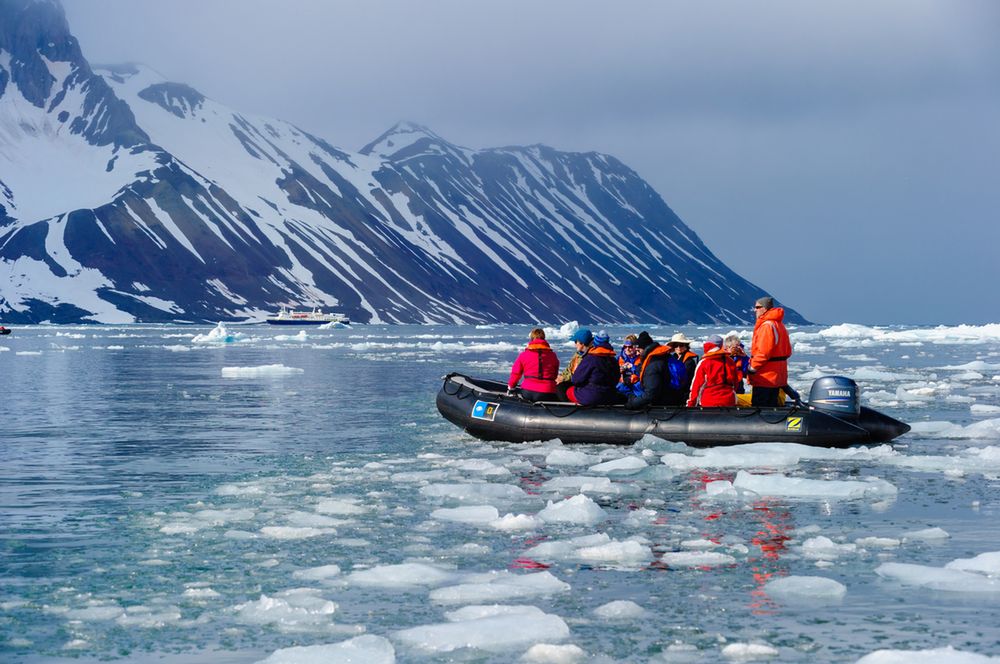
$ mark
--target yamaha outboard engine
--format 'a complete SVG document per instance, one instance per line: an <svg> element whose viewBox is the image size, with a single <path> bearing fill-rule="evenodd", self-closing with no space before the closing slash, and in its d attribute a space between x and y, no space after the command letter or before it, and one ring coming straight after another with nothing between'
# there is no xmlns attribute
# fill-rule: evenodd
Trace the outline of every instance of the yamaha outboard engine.
<svg viewBox="0 0 1000 664"><path fill-rule="evenodd" d="M840 376L826 376L815 380L811 388L809 398L809 405L819 410L825 411L844 419L858 419L860 412L860 389L854 380Z"/></svg>

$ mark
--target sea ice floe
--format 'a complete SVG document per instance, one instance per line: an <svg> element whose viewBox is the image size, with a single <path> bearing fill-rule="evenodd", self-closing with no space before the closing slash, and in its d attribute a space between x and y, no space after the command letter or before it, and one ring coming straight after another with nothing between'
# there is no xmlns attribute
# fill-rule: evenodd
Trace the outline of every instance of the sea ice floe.
<svg viewBox="0 0 1000 664"><path fill-rule="evenodd" d="M869 654L857 660L856 664L1000 664L1000 657L992 657L964 651L957 650L950 646L925 650L879 650Z"/></svg>
<svg viewBox="0 0 1000 664"><path fill-rule="evenodd" d="M734 564L737 562L734 557L724 553L705 551L677 551L663 553L660 560L670 567L713 567Z"/></svg>
<svg viewBox="0 0 1000 664"><path fill-rule="evenodd" d="M551 493L566 493L571 492L603 494L607 495L620 493L620 488L607 477L598 477L567 475L555 477L543 483L540 487L541 491Z"/></svg>
<svg viewBox="0 0 1000 664"><path fill-rule="evenodd" d="M293 573L292 578L315 581L319 581L339 576L341 572L341 568L335 564L325 565L297 570Z"/></svg>
<svg viewBox="0 0 1000 664"><path fill-rule="evenodd" d="M356 504L353 500L337 498L325 498L316 503L314 508L316 512L323 514L344 515L358 515L368 512L369 508L365 506Z"/></svg>
<svg viewBox="0 0 1000 664"><path fill-rule="evenodd" d="M795 443L751 443L742 445L701 449L691 449L689 453L672 452L662 455L661 462L669 467L680 470L701 469L723 469L774 468L794 466L805 460L851 461L856 460L877 460L887 458L897 454L890 446L886 445L870 448L831 449L804 445Z"/></svg>
<svg viewBox="0 0 1000 664"><path fill-rule="evenodd" d="M465 503L499 503L504 504L524 500L528 498L527 494L519 487L507 484L482 482L482 483L442 484L432 484L420 488L420 493L426 497L439 498L446 498Z"/></svg>
<svg viewBox="0 0 1000 664"><path fill-rule="evenodd" d="M586 657L586 651L574 644L556 644L540 643L532 646L523 654L519 661L528 664L575 664Z"/></svg>
<svg viewBox="0 0 1000 664"><path fill-rule="evenodd" d="M801 552L806 559L830 561L835 560L844 555L856 554L858 547L855 543L851 543L839 544L824 536L817 536L804 541L801 546Z"/></svg>
<svg viewBox="0 0 1000 664"><path fill-rule="evenodd" d="M627 620L640 618L647 612L644 608L635 602L630 600L613 600L594 609L594 615L605 620Z"/></svg>
<svg viewBox="0 0 1000 664"><path fill-rule="evenodd" d="M946 567L939 567L902 563L885 563L876 568L875 572L881 577L895 580L905 585L927 588L933 590L962 593L995 595L1000 593L1000 580L977 571L969 571Z"/></svg>
<svg viewBox="0 0 1000 664"><path fill-rule="evenodd" d="M890 549L899 547L902 541L898 538L878 537L869 537L859 538L855 540L855 544L859 547L866 549Z"/></svg>
<svg viewBox="0 0 1000 664"><path fill-rule="evenodd" d="M191 342L197 344L221 344L232 343L243 339L243 335L239 333L230 333L223 323L219 322L215 328L206 334L198 334L191 339Z"/></svg>
<svg viewBox="0 0 1000 664"><path fill-rule="evenodd" d="M626 456L621 458L608 461L594 465L589 468L589 472L613 474L628 474L635 473L647 467L648 463L640 457L632 456Z"/></svg>
<svg viewBox="0 0 1000 664"><path fill-rule="evenodd" d="M913 531L908 531L901 536L903 544L914 542L938 542L950 538L950 533L939 527L934 527Z"/></svg>
<svg viewBox="0 0 1000 664"><path fill-rule="evenodd" d="M554 449L545 457L545 464L548 466L580 466L591 465L599 461L599 458L593 455L574 450L558 449Z"/></svg>
<svg viewBox="0 0 1000 664"><path fill-rule="evenodd" d="M362 635L340 643L290 647L277 650L268 657L258 662L258 664L392 664L396 661L394 648L387 638L374 635Z"/></svg>
<svg viewBox="0 0 1000 664"><path fill-rule="evenodd" d="M304 370L300 368L290 367L281 364L241 367L224 367L220 370L223 378L247 378L276 377L300 374L304 373Z"/></svg>
<svg viewBox="0 0 1000 664"><path fill-rule="evenodd" d="M894 499L898 492L895 486L884 480L876 478L867 478L861 481L851 480L821 480L786 476L781 474L754 474L740 470L732 484L735 489L750 492L762 496L808 499L852 500L865 498L874 499Z"/></svg>
<svg viewBox="0 0 1000 664"><path fill-rule="evenodd" d="M445 614L448 622L419 626L396 632L395 637L399 642L420 651L430 653L444 653L465 648L470 648L496 652L515 650L540 642L559 642L569 637L569 627L560 617L546 613L533 606L470 606Z"/></svg>
<svg viewBox="0 0 1000 664"><path fill-rule="evenodd" d="M1000 577L1000 552L988 552L980 554L973 558L966 558L953 560L945 565L946 568L978 573L986 575L990 577Z"/></svg>
<svg viewBox="0 0 1000 664"><path fill-rule="evenodd" d="M449 521L467 524L484 526L499 520L499 513L496 507L489 505L470 505L453 508L441 508L434 510L431 514L431 518L441 521Z"/></svg>
<svg viewBox="0 0 1000 664"><path fill-rule="evenodd" d="M556 502L549 501L546 507L537 514L538 518L548 523L567 523L583 525L594 525L606 519L608 514L590 498L582 494L579 494L570 498Z"/></svg>
<svg viewBox="0 0 1000 664"><path fill-rule="evenodd" d="M238 621L246 624L261 625L271 625L282 631L296 632L331 631L335 627L332 618L338 607L336 603L322 597L319 590L308 588L295 588L270 595L262 594L259 599L236 605L234 609ZM357 631L362 630L338 625L337 630L345 629Z"/></svg>
<svg viewBox="0 0 1000 664"><path fill-rule="evenodd" d="M843 584L835 580L824 577L812 576L788 576L770 581L764 585L763 590L772 598L784 601L801 602L820 601L818 602L840 601L845 595L848 589Z"/></svg>
<svg viewBox="0 0 1000 664"><path fill-rule="evenodd" d="M260 529L261 535L269 538L281 540L295 540L306 539L326 535L336 534L335 530L331 528L320 528L308 526L301 527L295 526L265 526Z"/></svg>
<svg viewBox="0 0 1000 664"><path fill-rule="evenodd" d="M515 514L509 513L489 523L492 527L498 530L505 531L535 530L544 525L544 521L537 517L525 514Z"/></svg>
<svg viewBox="0 0 1000 664"><path fill-rule="evenodd" d="M459 576L454 569L416 562L377 566L372 568L354 571L345 577L350 584L360 586L402 589L420 587L432 587L454 582Z"/></svg>
<svg viewBox="0 0 1000 664"><path fill-rule="evenodd" d="M776 648L765 644L751 643L732 643L725 646L722 650L722 655L730 660L744 662L768 659L778 656L779 652Z"/></svg>
<svg viewBox="0 0 1000 664"><path fill-rule="evenodd" d="M549 595L570 591L571 586L546 571L526 574L514 574L504 571L480 575L472 582L439 588L431 591L430 598L436 602L446 604L459 604L481 602L495 602Z"/></svg>

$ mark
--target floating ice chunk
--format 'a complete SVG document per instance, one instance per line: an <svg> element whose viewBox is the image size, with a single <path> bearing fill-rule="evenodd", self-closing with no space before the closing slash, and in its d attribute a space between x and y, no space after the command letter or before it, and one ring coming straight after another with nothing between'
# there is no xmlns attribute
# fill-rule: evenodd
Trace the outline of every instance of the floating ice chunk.
<svg viewBox="0 0 1000 664"><path fill-rule="evenodd" d="M527 499L527 495L521 488L508 484L483 482L482 483L444 484L432 484L420 488L420 493L426 497L449 498L460 502L473 503L490 503L497 502L506 503Z"/></svg>
<svg viewBox="0 0 1000 664"><path fill-rule="evenodd" d="M279 649L266 658L258 662L258 664L395 664L395 651L391 643L384 637L372 635L362 635L339 643L308 646L299 646Z"/></svg>
<svg viewBox="0 0 1000 664"><path fill-rule="evenodd" d="M896 548L901 545L901 540L897 538L877 537L864 537L855 540L855 544L859 547L870 549L887 549Z"/></svg>
<svg viewBox="0 0 1000 664"><path fill-rule="evenodd" d="M763 588L764 592L773 598L785 601L819 601L823 602L840 601L846 593L846 586L832 579L814 576L788 576L767 582Z"/></svg>
<svg viewBox="0 0 1000 664"><path fill-rule="evenodd" d="M565 500L554 503L550 500L546 507L537 514L538 518L549 523L571 523L583 525L594 525L606 519L608 514L591 499L583 494L579 494Z"/></svg>
<svg viewBox="0 0 1000 664"><path fill-rule="evenodd" d="M646 468L648 464L644 459L634 456L626 456L621 458L597 464L589 468L590 472L614 474L617 473L623 474L634 473Z"/></svg>
<svg viewBox="0 0 1000 664"><path fill-rule="evenodd" d="M991 415L1000 414L1000 406L987 405L981 404L974 404L969 407L972 414L980 416L985 415Z"/></svg>
<svg viewBox="0 0 1000 664"><path fill-rule="evenodd" d="M304 369L290 367L280 364L267 365L244 367L224 367L220 370L223 378L247 378L276 377L294 375L304 373Z"/></svg>
<svg viewBox="0 0 1000 664"><path fill-rule="evenodd" d="M573 450L555 449L548 454L545 459L546 466L582 466L592 464L599 459L596 456L582 452Z"/></svg>
<svg viewBox="0 0 1000 664"><path fill-rule="evenodd" d="M546 571L526 574L512 574L505 571L491 573L479 583L468 583L444 587L431 591L430 598L434 601L447 604L457 604L479 602L493 602L549 595L570 591L571 586Z"/></svg>
<svg viewBox="0 0 1000 664"><path fill-rule="evenodd" d="M725 646L722 650L722 655L728 659L739 661L752 661L772 658L778 655L779 651L775 648L766 644L746 643L732 643Z"/></svg>
<svg viewBox="0 0 1000 664"><path fill-rule="evenodd" d="M507 468L485 459L464 459L460 460L449 461L448 466L464 473L473 473L487 477L502 477L511 475L511 471Z"/></svg>
<svg viewBox="0 0 1000 664"><path fill-rule="evenodd" d="M320 528L307 526L303 527L291 526L266 526L260 529L260 533L266 537L281 540L294 540L305 539L330 534L336 534L335 530L328 528Z"/></svg>
<svg viewBox="0 0 1000 664"><path fill-rule="evenodd" d="M635 540L613 541L592 546L582 547L575 552L575 558L586 562L609 563L616 563L629 566L642 565L652 561L654 556L650 547Z"/></svg>
<svg viewBox="0 0 1000 664"><path fill-rule="evenodd" d="M657 511L645 508L639 508L629 512L628 516L621 522L628 527L646 527L654 523L657 517Z"/></svg>
<svg viewBox="0 0 1000 664"><path fill-rule="evenodd" d="M631 600L615 600L602 605L594 609L594 614L598 617L607 620L626 620L639 618L645 615L646 611L643 607Z"/></svg>
<svg viewBox="0 0 1000 664"><path fill-rule="evenodd" d="M706 496L714 498L731 498L736 497L740 494L729 480L716 480L705 483L705 488Z"/></svg>
<svg viewBox="0 0 1000 664"><path fill-rule="evenodd" d="M1000 418L995 418L975 422L967 426L946 422L916 422L911 425L912 432L925 435L953 439L994 439L1000 437Z"/></svg>
<svg viewBox="0 0 1000 664"><path fill-rule="evenodd" d="M950 646L942 648L923 650L879 650L869 654L857 660L856 664L1000 664L1000 657L991 657L968 652L956 650Z"/></svg>
<svg viewBox="0 0 1000 664"><path fill-rule="evenodd" d="M823 560L830 561L835 560L841 556L852 554L857 552L857 545L852 543L850 544L837 544L830 539L824 536L818 536L805 540L800 547L805 558L813 560Z"/></svg>
<svg viewBox="0 0 1000 664"><path fill-rule="evenodd" d="M907 543L915 541L931 542L944 540L950 538L950 534L940 527L933 527L920 530L907 532L902 535L902 542Z"/></svg>
<svg viewBox="0 0 1000 664"><path fill-rule="evenodd" d="M323 580L335 577L341 575L341 570L339 566L335 564L330 564L321 566L303 569L295 571L292 576L297 579L310 580L316 581Z"/></svg>
<svg viewBox="0 0 1000 664"><path fill-rule="evenodd" d="M520 661L530 664L575 664L586 656L586 652L578 646L573 644L558 645L544 643L546 644L535 644L522 655Z"/></svg>
<svg viewBox="0 0 1000 664"><path fill-rule="evenodd" d="M576 491L582 493L619 494L621 489L606 477L572 476L559 476L544 482L540 487L542 491L564 493L570 491Z"/></svg>
<svg viewBox="0 0 1000 664"><path fill-rule="evenodd" d="M956 559L946 564L944 568L980 573L992 577L996 577L1000 576L1000 552L987 552L979 555L973 558Z"/></svg>
<svg viewBox="0 0 1000 664"><path fill-rule="evenodd" d="M803 478L788 477L780 474L768 475L757 475L741 470L733 483L734 488L750 491L762 496L773 496L795 498L817 498L850 500L866 498L883 499L896 497L897 487L884 480L872 478L867 481L841 480L818 480Z"/></svg>
<svg viewBox="0 0 1000 664"><path fill-rule="evenodd" d="M603 532L591 535L586 535L565 540L552 540L543 542L525 551L524 555L528 558L545 561L568 560L572 559L579 548L598 546L611 542L610 536Z"/></svg>
<svg viewBox="0 0 1000 664"><path fill-rule="evenodd" d="M329 498L319 501L314 508L316 512L323 514L348 515L356 515L365 513L369 511L367 507L358 505L350 500Z"/></svg>
<svg viewBox="0 0 1000 664"><path fill-rule="evenodd" d="M469 524L486 525L490 524L495 521L499 520L499 513L496 507L489 505L473 505L453 508L442 508L434 510L431 514L431 518L443 521L450 521Z"/></svg>
<svg viewBox="0 0 1000 664"><path fill-rule="evenodd" d="M752 468L773 468L794 466L803 460L877 460L898 454L888 445L871 448L830 449L793 443L750 443L750 444L691 450L690 454L674 452L664 454L661 458L661 462L669 467L681 470L697 469Z"/></svg>
<svg viewBox="0 0 1000 664"><path fill-rule="evenodd" d="M317 528L330 528L346 523L341 519L337 519L321 514L305 512L292 512L286 516L289 525L298 527Z"/></svg>
<svg viewBox="0 0 1000 664"><path fill-rule="evenodd" d="M321 627L329 626L332 622L332 616L338 609L337 604L320 596L318 590L306 588L298 588L277 593L271 597L263 593L258 600L235 605L236 619L246 624L265 625L273 625L283 630L292 631L308 631Z"/></svg>
<svg viewBox="0 0 1000 664"><path fill-rule="evenodd" d="M504 516L490 523L492 527L498 530L505 531L534 530L540 527L545 523L542 520L534 516L523 514L513 514L509 513Z"/></svg>
<svg viewBox="0 0 1000 664"><path fill-rule="evenodd" d="M946 568L902 563L885 563L876 568L875 572L880 576L898 581L903 584L950 592L985 594L1000 594L1000 579L991 578L978 573Z"/></svg>
<svg viewBox="0 0 1000 664"><path fill-rule="evenodd" d="M400 642L418 650L429 653L444 653L463 648L472 648L496 652L519 649L540 642L560 641L569 637L569 629L565 622L557 616L545 613L535 606L498 607L466 607L461 611L452 613L447 616L450 622L419 626L397 632L396 637Z"/></svg>
<svg viewBox="0 0 1000 664"><path fill-rule="evenodd" d="M723 565L736 564L736 559L730 555L716 552L692 551L665 552L661 557L661 561L671 567L713 567Z"/></svg>
<svg viewBox="0 0 1000 664"><path fill-rule="evenodd" d="M71 609L64 614L67 619L76 620L87 622L97 622L114 620L124 615L124 609L116 603L112 604L94 603L93 605L78 609Z"/></svg>
<svg viewBox="0 0 1000 664"><path fill-rule="evenodd" d="M160 607L155 609L145 606L139 605L128 607L123 615L119 616L115 621L119 626L152 629L159 629L169 625L180 623L182 615L180 608L175 606Z"/></svg>
<svg viewBox="0 0 1000 664"><path fill-rule="evenodd" d="M280 341L287 341L304 342L308 340L308 336L305 330L300 330L297 334L293 335L276 335L273 340Z"/></svg>
<svg viewBox="0 0 1000 664"><path fill-rule="evenodd" d="M374 587L393 588L431 587L453 582L456 578L456 574L453 570L422 563L413 562L391 565L378 566L368 569L354 571L346 577L347 581L353 585Z"/></svg>
<svg viewBox="0 0 1000 664"><path fill-rule="evenodd" d="M212 599L221 597L220 593L208 587L199 588L189 587L182 594L185 598L198 599Z"/></svg>
<svg viewBox="0 0 1000 664"><path fill-rule="evenodd" d="M196 344L221 344L232 343L243 339L243 335L239 333L230 333L222 322L219 322L216 327L208 333L203 335L199 334L193 337L191 341Z"/></svg>
<svg viewBox="0 0 1000 664"><path fill-rule="evenodd" d="M681 542L680 545L683 549L694 550L710 550L719 546L720 544L711 540L705 539L698 539L696 540L686 540Z"/></svg>

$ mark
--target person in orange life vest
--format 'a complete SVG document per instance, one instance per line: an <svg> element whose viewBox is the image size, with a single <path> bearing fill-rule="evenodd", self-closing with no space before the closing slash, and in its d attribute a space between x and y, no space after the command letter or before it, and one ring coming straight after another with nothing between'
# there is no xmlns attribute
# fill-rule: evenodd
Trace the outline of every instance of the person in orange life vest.
<svg viewBox="0 0 1000 664"><path fill-rule="evenodd" d="M559 359L549 345L545 338L545 332L540 328L533 328L529 334L529 342L525 350L520 353L513 364L508 382L508 393L514 389L523 376L523 381L520 392L521 397L530 401L558 401L555 380L559 371Z"/></svg>
<svg viewBox="0 0 1000 664"><path fill-rule="evenodd" d="M739 372L739 379L736 389L736 394L744 394L746 391L743 381L746 375L746 371L749 366L750 359L746 352L743 344L737 334L733 333L726 336L723 342L723 348L733 359Z"/></svg>
<svg viewBox="0 0 1000 664"><path fill-rule="evenodd" d="M618 357L620 379L616 389L625 396L636 396L641 393L641 385L639 381L639 374L641 363L639 347L636 345L637 335L629 334L625 339Z"/></svg>
<svg viewBox="0 0 1000 664"><path fill-rule="evenodd" d="M672 348L675 355L685 366L685 377L681 386L682 398L681 404L690 391L691 384L698 361L699 357L690 350L691 340L686 337L683 333L678 333L673 335L667 345Z"/></svg>
<svg viewBox="0 0 1000 664"><path fill-rule="evenodd" d="M602 332L596 338L587 328L581 328L571 338L577 345L578 351L583 350L583 355L570 380L572 386L567 389L566 396L568 400L583 405L592 405L613 404L619 401L616 387L619 375L616 355L607 335Z"/></svg>
<svg viewBox="0 0 1000 664"><path fill-rule="evenodd" d="M736 405L736 386L740 379L738 369L734 359L724 350L722 337L717 335L708 338L703 345L704 353L695 370L689 397L686 406L691 407L697 406L708 407L732 407Z"/></svg>
<svg viewBox="0 0 1000 664"><path fill-rule="evenodd" d="M748 381L752 387L751 405L755 407L779 406L779 390L788 383L787 370L787 361L792 353L791 343L783 322L784 312L783 308L775 307L772 297L767 296L757 299L754 308L756 319L751 345Z"/></svg>
<svg viewBox="0 0 1000 664"><path fill-rule="evenodd" d="M684 404L684 396L681 391L685 371L682 363L673 353L671 347L661 345L655 342L645 330L638 336L636 344L642 349L641 357L640 378L641 394L630 396L626 405L628 409L638 409L650 406L679 406Z"/></svg>

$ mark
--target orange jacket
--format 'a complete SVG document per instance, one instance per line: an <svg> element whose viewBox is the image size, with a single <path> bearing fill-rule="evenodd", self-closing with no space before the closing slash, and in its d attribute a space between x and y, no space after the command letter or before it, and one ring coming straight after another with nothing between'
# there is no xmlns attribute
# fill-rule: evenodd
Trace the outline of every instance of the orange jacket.
<svg viewBox="0 0 1000 664"><path fill-rule="evenodd" d="M792 346L786 329L783 324L784 311L781 307L768 310L757 319L751 343L750 359L750 369L756 373L749 373L748 380L751 385L765 387L782 387L788 383L787 368L787 359L792 355Z"/></svg>

